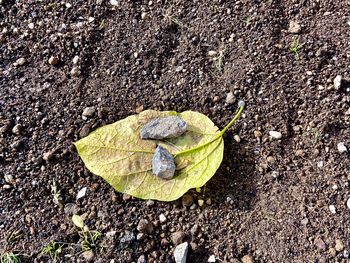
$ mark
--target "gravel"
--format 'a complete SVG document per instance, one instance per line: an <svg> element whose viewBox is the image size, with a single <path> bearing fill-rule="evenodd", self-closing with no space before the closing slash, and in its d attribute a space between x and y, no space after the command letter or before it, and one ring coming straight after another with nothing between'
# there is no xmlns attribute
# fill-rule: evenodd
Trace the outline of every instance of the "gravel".
<svg viewBox="0 0 350 263"><path fill-rule="evenodd" d="M180 118L176 116L170 116L168 117L162 118L158 118L154 119L146 124L142 129L140 135L142 140L143 139L158 139L158 140L171 138L175 138L182 135L187 129L187 123L183 120Z"/></svg>
<svg viewBox="0 0 350 263"><path fill-rule="evenodd" d="M337 91L338 90L341 88L342 82L342 77L341 75L337 75L334 79L333 82L334 87Z"/></svg>
<svg viewBox="0 0 350 263"><path fill-rule="evenodd" d="M233 92L229 92L228 94L227 92L226 99L227 100L225 100L227 104L231 104L234 103L235 99Z"/></svg>
<svg viewBox="0 0 350 263"><path fill-rule="evenodd" d="M271 138L278 140L282 138L282 133L281 133L277 131L269 131L269 134Z"/></svg>
<svg viewBox="0 0 350 263"><path fill-rule="evenodd" d="M348 208L350 209L350 197L347 201L347 203L346 203Z"/></svg>
<svg viewBox="0 0 350 263"><path fill-rule="evenodd" d="M172 155L164 148L160 146L159 145L156 149L155 153L152 160L152 171L154 175L166 180L169 180L173 178L175 173L176 167L174 159Z"/></svg>
<svg viewBox="0 0 350 263"><path fill-rule="evenodd" d="M188 250L188 243L186 242L183 243L175 247L174 254L175 262L178 263L186 263Z"/></svg>
<svg viewBox="0 0 350 263"><path fill-rule="evenodd" d="M289 23L288 32L294 34L299 34L301 31L301 27L299 23L300 22L294 21L290 21Z"/></svg>
<svg viewBox="0 0 350 263"><path fill-rule="evenodd" d="M87 189L87 187L83 187L82 189L78 191L76 198L76 200L78 200L84 197L85 197Z"/></svg>
<svg viewBox="0 0 350 263"><path fill-rule="evenodd" d="M160 214L159 217L159 218L160 223L164 223L168 220L167 219L164 214Z"/></svg>
<svg viewBox="0 0 350 263"><path fill-rule="evenodd" d="M338 152L342 154L343 153L347 152L347 148L344 143L345 142L341 142L337 144L337 146Z"/></svg>
<svg viewBox="0 0 350 263"><path fill-rule="evenodd" d="M21 134L23 130L23 126L21 124L17 124L13 127L12 132L12 133L16 135L20 135Z"/></svg>
<svg viewBox="0 0 350 263"><path fill-rule="evenodd" d="M123 236L120 240L120 244L123 245L128 245L132 243L136 238L134 233L130 231L126 230L124 235Z"/></svg>
<svg viewBox="0 0 350 263"><path fill-rule="evenodd" d="M336 214L336 209L335 205L329 205L329 209L332 214Z"/></svg>
<svg viewBox="0 0 350 263"><path fill-rule="evenodd" d="M216 261L215 255L211 255L208 259L208 262L213 263L217 262Z"/></svg>
<svg viewBox="0 0 350 263"><path fill-rule="evenodd" d="M344 242L343 244L342 240L338 239L335 241L335 250L339 252L342 251L343 251L344 247Z"/></svg>
<svg viewBox="0 0 350 263"><path fill-rule="evenodd" d="M84 117L90 117L94 116L94 115L96 111L95 107L86 107L83 112L82 115Z"/></svg>
<svg viewBox="0 0 350 263"><path fill-rule="evenodd" d="M49 64L52 65L56 65L60 62L59 61L58 57L52 56L51 56L48 61Z"/></svg>
<svg viewBox="0 0 350 263"><path fill-rule="evenodd" d="M242 262L243 263L254 263L254 262L253 258L249 255L244 255L246 256L243 256L241 260Z"/></svg>

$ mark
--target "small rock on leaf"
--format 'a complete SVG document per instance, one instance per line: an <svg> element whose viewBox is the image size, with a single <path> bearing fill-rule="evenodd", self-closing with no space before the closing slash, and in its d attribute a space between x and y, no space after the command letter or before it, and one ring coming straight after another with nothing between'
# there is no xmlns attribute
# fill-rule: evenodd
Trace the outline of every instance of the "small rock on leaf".
<svg viewBox="0 0 350 263"><path fill-rule="evenodd" d="M142 140L143 139L158 139L158 140L170 138L175 138L181 135L185 132L186 132L187 127L187 123L183 120L180 118L176 116L168 116L170 117L158 118L154 119L146 124L142 129L140 135Z"/></svg>
<svg viewBox="0 0 350 263"><path fill-rule="evenodd" d="M163 179L164 179L168 180L173 178L176 168L173 156L165 149L163 147L159 146L156 149L155 153L152 160L152 170L153 174Z"/></svg>

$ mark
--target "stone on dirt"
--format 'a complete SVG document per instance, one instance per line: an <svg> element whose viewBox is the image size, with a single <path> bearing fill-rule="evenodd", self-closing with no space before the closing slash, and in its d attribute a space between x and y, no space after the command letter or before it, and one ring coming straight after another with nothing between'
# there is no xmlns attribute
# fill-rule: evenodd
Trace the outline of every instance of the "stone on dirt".
<svg viewBox="0 0 350 263"><path fill-rule="evenodd" d="M297 34L301 32L301 28L300 24L296 21L290 21L289 24L288 32L293 34Z"/></svg>
<svg viewBox="0 0 350 263"><path fill-rule="evenodd" d="M334 79L333 82L334 88L337 90L341 88L342 82L342 77L341 75L337 75Z"/></svg>
<svg viewBox="0 0 350 263"><path fill-rule="evenodd" d="M347 148L343 142L341 142L337 144L338 152L342 154L343 153L347 152Z"/></svg>
<svg viewBox="0 0 350 263"><path fill-rule="evenodd" d="M274 139L278 140L282 138L282 134L280 132L276 131L270 131L269 133L270 137L272 137Z"/></svg>
<svg viewBox="0 0 350 263"><path fill-rule="evenodd" d="M174 254L175 262L178 263L186 263L187 257L188 247L188 243L186 242L183 243L175 247Z"/></svg>
<svg viewBox="0 0 350 263"><path fill-rule="evenodd" d="M142 140L143 139L156 139L158 140L170 138L175 138L182 135L186 131L187 127L187 123L183 120L180 118L176 116L171 116L163 118L158 118L154 119L146 124L142 129L140 135Z"/></svg>
<svg viewBox="0 0 350 263"><path fill-rule="evenodd" d="M243 256L241 260L242 262L243 263L254 263L254 262L253 258L249 255L244 255L246 256Z"/></svg>
<svg viewBox="0 0 350 263"><path fill-rule="evenodd" d="M176 168L173 156L165 149L163 147L159 146L158 146L153 157L152 162L152 170L153 174L163 179L167 180L172 179L175 173Z"/></svg>

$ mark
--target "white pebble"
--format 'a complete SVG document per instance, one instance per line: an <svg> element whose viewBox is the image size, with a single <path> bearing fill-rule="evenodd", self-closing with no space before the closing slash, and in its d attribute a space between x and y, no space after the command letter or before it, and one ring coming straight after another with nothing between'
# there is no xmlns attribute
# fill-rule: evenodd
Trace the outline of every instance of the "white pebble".
<svg viewBox="0 0 350 263"><path fill-rule="evenodd" d="M93 107L86 107L83 112L82 115L82 116L87 117L92 117L95 113L96 109Z"/></svg>
<svg viewBox="0 0 350 263"><path fill-rule="evenodd" d="M337 75L334 79L333 82L334 88L338 90L339 89L340 89L342 82L342 77L341 75Z"/></svg>
<svg viewBox="0 0 350 263"><path fill-rule="evenodd" d="M116 6L120 3L116 0L110 0L110 4L113 6Z"/></svg>
<svg viewBox="0 0 350 263"><path fill-rule="evenodd" d="M208 262L213 263L217 262L216 261L216 259L214 255L211 255L208 260Z"/></svg>
<svg viewBox="0 0 350 263"><path fill-rule="evenodd" d="M329 205L329 209L332 214L336 214L336 207L333 205Z"/></svg>
<svg viewBox="0 0 350 263"><path fill-rule="evenodd" d="M164 214L160 214L159 216L159 220L161 223L165 223L167 219Z"/></svg>
<svg viewBox="0 0 350 263"><path fill-rule="evenodd" d="M212 50L211 49L208 53L209 56L214 56L218 53L216 51Z"/></svg>
<svg viewBox="0 0 350 263"><path fill-rule="evenodd" d="M277 140L282 138L282 134L280 132L276 131L270 131L269 133L270 137L274 138L272 139L277 139Z"/></svg>
<svg viewBox="0 0 350 263"><path fill-rule="evenodd" d="M347 206L350 210L350 197L347 201Z"/></svg>
<svg viewBox="0 0 350 263"><path fill-rule="evenodd" d="M34 23L29 23L28 25L29 29L34 29Z"/></svg>
<svg viewBox="0 0 350 263"><path fill-rule="evenodd" d="M146 19L147 15L146 11L145 13L144 11L141 15L141 19L143 20Z"/></svg>
<svg viewBox="0 0 350 263"><path fill-rule="evenodd" d="M240 143L241 139L239 135L234 135L233 139L238 143Z"/></svg>
<svg viewBox="0 0 350 263"><path fill-rule="evenodd" d="M337 147L340 154L341 152L341 154L347 152L347 148L343 142L339 142L341 143L338 143Z"/></svg>
<svg viewBox="0 0 350 263"><path fill-rule="evenodd" d="M73 64L78 64L79 58L79 56L75 55L77 56L74 56L73 60Z"/></svg>
<svg viewBox="0 0 350 263"><path fill-rule="evenodd" d="M26 59L24 58L20 58L16 60L16 64L19 65L24 65L26 63Z"/></svg>
<svg viewBox="0 0 350 263"><path fill-rule="evenodd" d="M77 200L84 197L86 195L87 187L83 187L77 194L76 198Z"/></svg>

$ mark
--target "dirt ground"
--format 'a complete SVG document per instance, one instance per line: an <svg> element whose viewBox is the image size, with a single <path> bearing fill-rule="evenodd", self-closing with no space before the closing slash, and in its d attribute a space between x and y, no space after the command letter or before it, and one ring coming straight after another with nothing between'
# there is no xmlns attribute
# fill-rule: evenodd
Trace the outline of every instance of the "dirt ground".
<svg viewBox="0 0 350 263"><path fill-rule="evenodd" d="M57 262L174 262L173 251L176 244L185 240L190 243L187 262L206 262L213 254L217 262L348 262L350 247L350 86L347 79L350 75L350 1L310 0L171 1L83 0L60 1L32 0L23 1L0 0L0 253L11 252L18 254L23 262L53 262L49 253L40 253L52 242L63 245L61 253L57 253ZM100 126L114 122L145 109L185 111L192 110L206 114L221 129L233 118L239 100L244 100L247 106L244 114L225 137L225 156L220 169L199 193L194 190L187 193L193 198L193 204L188 206L180 200L168 203L137 200L117 192L101 178L92 174L85 168L72 143ZM82 252L80 236L71 219L72 214L81 214L90 229L102 233L91 253ZM137 227L141 219L146 219L154 225L148 234L140 234ZM95 111L90 117L81 118L85 107L94 107ZM273 130L280 132L282 139L271 139L268 133ZM86 186L86 196L76 200L77 193ZM344 143L347 152L339 151L338 143ZM333 81L338 75L342 77L340 87ZM166 222L159 222L159 214L165 214ZM240 142L234 139L234 135L240 135ZM197 200L205 200L201 207ZM64 206L59 206L55 196Z"/></svg>

